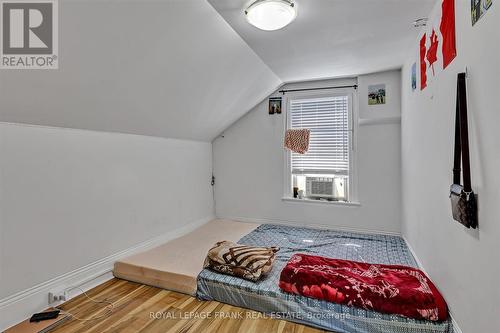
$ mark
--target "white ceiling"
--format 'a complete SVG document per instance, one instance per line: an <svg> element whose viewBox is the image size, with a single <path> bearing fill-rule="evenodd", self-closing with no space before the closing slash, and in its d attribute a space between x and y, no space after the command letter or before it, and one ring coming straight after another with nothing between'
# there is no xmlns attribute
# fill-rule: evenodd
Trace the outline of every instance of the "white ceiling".
<svg viewBox="0 0 500 333"><path fill-rule="evenodd" d="M436 0L294 0L298 6L298 18L284 29L272 32L261 31L247 23L244 14L244 9L252 0L208 0L221 15L274 72L285 82L358 75L401 67L408 53L411 43L415 41L418 30L411 25L414 20L428 15Z"/></svg>
<svg viewBox="0 0 500 333"><path fill-rule="evenodd" d="M103 0L91 0L59 1L60 23L60 70L0 70L0 121L128 133L209 141L276 89L282 83L263 62L205 0L135 0L131 1Z"/></svg>

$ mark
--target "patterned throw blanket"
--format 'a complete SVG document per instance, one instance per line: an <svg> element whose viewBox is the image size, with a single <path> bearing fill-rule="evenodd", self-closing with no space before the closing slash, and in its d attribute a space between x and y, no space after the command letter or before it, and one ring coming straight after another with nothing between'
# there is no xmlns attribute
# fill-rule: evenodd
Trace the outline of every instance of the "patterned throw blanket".
<svg viewBox="0 0 500 333"><path fill-rule="evenodd" d="M303 254L294 254L280 274L279 288L287 292L328 301L380 312L405 316L410 318L437 321L446 320L448 312L446 303L441 295L429 278L420 270L406 266L392 265L370 264L352 261L328 258Z"/></svg>

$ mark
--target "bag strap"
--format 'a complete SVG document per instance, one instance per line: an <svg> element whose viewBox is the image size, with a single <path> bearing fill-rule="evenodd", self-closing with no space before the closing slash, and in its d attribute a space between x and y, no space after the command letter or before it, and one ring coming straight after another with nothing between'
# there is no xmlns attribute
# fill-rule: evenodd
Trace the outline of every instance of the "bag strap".
<svg viewBox="0 0 500 333"><path fill-rule="evenodd" d="M467 106L466 83L466 73L459 73L457 81L457 89L455 131L454 169L453 170L453 180L454 184L460 184L461 174L461 163L463 165L464 192L471 192L472 190L471 184L470 161L469 151L468 128Z"/></svg>
<svg viewBox="0 0 500 333"><path fill-rule="evenodd" d="M460 100L459 96L460 92L459 86L459 82L457 79L456 107L455 128L454 152L454 156L453 179L453 184L461 184L461 153L460 130Z"/></svg>

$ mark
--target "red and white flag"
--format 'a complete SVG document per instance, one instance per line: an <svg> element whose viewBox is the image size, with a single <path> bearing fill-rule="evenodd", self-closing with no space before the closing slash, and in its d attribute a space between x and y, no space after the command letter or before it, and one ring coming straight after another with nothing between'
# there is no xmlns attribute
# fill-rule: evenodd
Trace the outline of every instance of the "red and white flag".
<svg viewBox="0 0 500 333"><path fill-rule="evenodd" d="M421 90L425 89L429 83L433 81L435 77L449 65L457 55L456 47L455 24L455 0L442 0L441 6L437 6L427 23L425 31L420 40L420 74Z"/></svg>

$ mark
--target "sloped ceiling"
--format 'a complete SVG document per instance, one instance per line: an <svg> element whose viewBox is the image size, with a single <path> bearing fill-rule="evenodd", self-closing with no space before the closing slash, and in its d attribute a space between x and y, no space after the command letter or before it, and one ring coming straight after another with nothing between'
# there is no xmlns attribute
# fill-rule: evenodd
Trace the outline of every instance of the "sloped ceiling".
<svg viewBox="0 0 500 333"><path fill-rule="evenodd" d="M59 1L60 33L60 70L0 70L0 121L139 134L166 137L209 141L279 86L282 82L205 0L168 0L158 1L146 0L122 1L102 0L96 1L69 0Z"/></svg>
<svg viewBox="0 0 500 333"><path fill-rule="evenodd" d="M298 7L298 16L293 23L281 30L270 32L262 31L248 24L243 9L254 0L208 0L213 6L275 73L285 82L359 75L390 69L399 68L403 65L409 50L419 31L411 25L416 19L428 16L437 0L294 0Z"/></svg>

